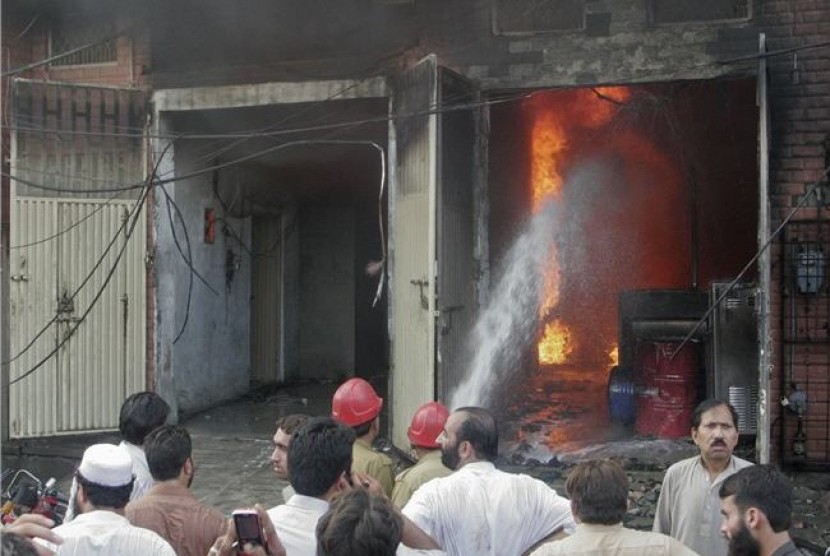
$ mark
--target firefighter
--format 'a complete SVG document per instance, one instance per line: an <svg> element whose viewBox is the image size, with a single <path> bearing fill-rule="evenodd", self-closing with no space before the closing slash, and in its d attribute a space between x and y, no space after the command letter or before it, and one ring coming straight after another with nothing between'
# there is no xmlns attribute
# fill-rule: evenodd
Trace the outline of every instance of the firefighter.
<svg viewBox="0 0 830 556"><path fill-rule="evenodd" d="M447 408L439 402L432 401L421 405L415 413L410 424L407 434L418 461L416 465L400 473L395 480L395 484L392 494L392 502L399 508L403 508L415 491L423 484L435 478L448 476L452 471L441 463L441 450L437 440L449 415Z"/></svg>
<svg viewBox="0 0 830 556"><path fill-rule="evenodd" d="M382 486L387 497L391 494L393 486L393 464L390 458L373 450L371 446L379 434L380 426L379 414L383 405L383 401L368 382L360 378L352 378L342 384L335 393L332 402L332 417L354 429L356 437L353 447L352 471L366 474L376 479Z"/></svg>

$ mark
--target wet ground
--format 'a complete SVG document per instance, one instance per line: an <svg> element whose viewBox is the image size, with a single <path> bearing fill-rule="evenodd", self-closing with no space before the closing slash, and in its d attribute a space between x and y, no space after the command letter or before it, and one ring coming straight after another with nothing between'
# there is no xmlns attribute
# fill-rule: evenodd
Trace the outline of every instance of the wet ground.
<svg viewBox="0 0 830 556"><path fill-rule="evenodd" d="M501 452L505 455L499 466L505 469L534 475L564 494L563 484L569 467L579 460L603 457L617 458L625 465L631 479L632 509L627 519L630 526L646 529L650 527L663 473L670 463L697 453L690 440L619 439L619 432L608 428L604 386L589 376L575 375L535 384L523 407L514 402L513 412L506 415ZM258 502L268 507L282 503L281 492L286 483L276 479L269 461L274 423L281 416L298 412L316 415L328 413L336 383L298 385L248 397L187 418L183 423L192 434L197 472L192 488L198 498L228 514L235 508L246 507ZM118 442L117 432L91 435L59 437L6 443L3 447L2 469L24 466L43 477L55 476L67 493L72 473L85 447L94 442ZM798 535L830 546L830 474L800 473L791 476L796 487L795 523ZM530 418L519 418L523 409ZM554 416L551 406L561 408ZM562 382L563 378L577 379Z"/></svg>

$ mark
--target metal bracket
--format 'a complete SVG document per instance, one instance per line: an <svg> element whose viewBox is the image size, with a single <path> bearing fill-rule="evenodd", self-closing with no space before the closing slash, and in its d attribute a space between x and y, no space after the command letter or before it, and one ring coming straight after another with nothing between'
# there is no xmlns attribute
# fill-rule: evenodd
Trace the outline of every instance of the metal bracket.
<svg viewBox="0 0 830 556"><path fill-rule="evenodd" d="M428 310L429 306L429 302L426 294L424 288L429 286L429 281L424 278L420 279L413 279L409 282L414 285L419 287L420 302L423 309Z"/></svg>

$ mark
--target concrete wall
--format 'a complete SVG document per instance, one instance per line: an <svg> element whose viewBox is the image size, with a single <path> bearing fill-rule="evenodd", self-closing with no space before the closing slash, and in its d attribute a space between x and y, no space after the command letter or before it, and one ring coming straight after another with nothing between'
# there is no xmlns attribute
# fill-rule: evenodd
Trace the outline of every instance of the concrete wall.
<svg viewBox="0 0 830 556"><path fill-rule="evenodd" d="M157 288L157 322L156 345L160 355L157 361L157 387L166 392L174 391L178 410L185 413L200 410L222 400L233 398L248 391L250 372L250 261L238 241L243 241L250 245L251 219L226 218L239 236L239 240L223 233L219 223L214 244L204 243L204 209L211 208L217 209L217 216L223 216L211 186L211 176L207 174L167 185L167 190L182 212L190 238L193 266L214 289L215 293L194 277L189 311L187 305L190 271L177 250L171 229L164 197L158 189L155 194L155 210L156 240L154 264ZM179 173L195 164L196 151L194 145L179 141L168 164L172 163ZM176 222L176 233L182 248L186 250L181 222ZM186 318L188 323L179 341L174 343Z"/></svg>
<svg viewBox="0 0 830 556"><path fill-rule="evenodd" d="M340 375L351 375L354 369L355 353L355 219L353 206L307 204L302 207L300 213L300 282L299 343L299 368L301 378L335 378Z"/></svg>
<svg viewBox="0 0 830 556"><path fill-rule="evenodd" d="M301 286L300 263L300 227L298 210L295 205L286 209L283 213L283 313L283 362L286 380L301 378L299 349L300 343L300 290Z"/></svg>

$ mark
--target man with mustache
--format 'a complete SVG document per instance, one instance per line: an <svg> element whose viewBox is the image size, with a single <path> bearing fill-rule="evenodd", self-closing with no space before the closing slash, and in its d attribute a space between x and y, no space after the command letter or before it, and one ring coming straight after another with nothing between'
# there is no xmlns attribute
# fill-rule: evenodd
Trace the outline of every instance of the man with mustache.
<svg viewBox="0 0 830 556"><path fill-rule="evenodd" d="M788 480L776 469L770 465L760 465L746 468L730 476L720 487L721 511L723 518L721 531L728 541L729 556L798 556L802 554L793 543L788 533L791 521L792 503L792 487Z"/></svg>
<svg viewBox="0 0 830 556"><path fill-rule="evenodd" d="M737 412L731 404L715 399L708 399L699 404L693 413L691 431L692 438L700 450L700 455L676 463L667 470L658 501L653 530L674 537L696 552L710 556L727 556L727 543L721 535L719 513L720 507L719 488L728 477L752 463L733 456L733 451L738 441Z"/></svg>

